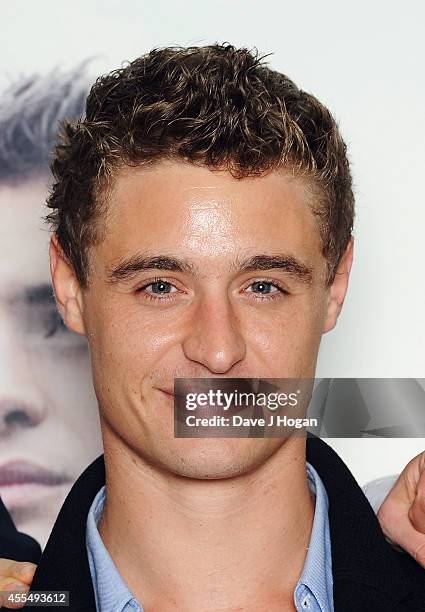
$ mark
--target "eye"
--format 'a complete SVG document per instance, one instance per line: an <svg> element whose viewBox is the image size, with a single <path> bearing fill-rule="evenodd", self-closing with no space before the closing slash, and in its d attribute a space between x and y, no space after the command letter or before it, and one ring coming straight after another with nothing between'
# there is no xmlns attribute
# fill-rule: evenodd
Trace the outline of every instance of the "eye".
<svg viewBox="0 0 425 612"><path fill-rule="evenodd" d="M253 299L268 300L279 299L282 295L287 295L288 293L286 290L275 282L270 281L266 280L259 280L251 283L248 288L248 293L256 294L256 297Z"/></svg>
<svg viewBox="0 0 425 612"><path fill-rule="evenodd" d="M155 279L137 289L137 293L142 293L147 299L154 300L166 300L171 299L170 294L177 292L177 288L171 283L165 280L161 279Z"/></svg>

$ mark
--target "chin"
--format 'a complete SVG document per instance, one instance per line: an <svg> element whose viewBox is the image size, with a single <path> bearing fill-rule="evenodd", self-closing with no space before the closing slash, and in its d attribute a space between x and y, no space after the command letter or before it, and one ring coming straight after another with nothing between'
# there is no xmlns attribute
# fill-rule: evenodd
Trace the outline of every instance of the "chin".
<svg viewBox="0 0 425 612"><path fill-rule="evenodd" d="M163 468L179 476L202 480L213 480L234 478L252 472L266 461L283 442L275 439L240 439L211 438L207 439L179 439L179 448L174 450L173 454L166 457L161 457L160 462Z"/></svg>

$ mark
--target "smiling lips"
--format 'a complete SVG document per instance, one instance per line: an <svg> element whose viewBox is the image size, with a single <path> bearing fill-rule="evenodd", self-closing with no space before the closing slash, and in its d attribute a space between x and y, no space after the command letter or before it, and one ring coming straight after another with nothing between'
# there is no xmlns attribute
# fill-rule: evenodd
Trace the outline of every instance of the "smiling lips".
<svg viewBox="0 0 425 612"><path fill-rule="evenodd" d="M242 393L252 393L256 387L256 383L257 379L243 378L208 377L204 378L196 378L176 379L173 390L169 387L162 391L174 402L175 414L177 421L184 424L188 414L186 406L187 394L208 394L209 391L215 391L219 390L233 395L235 391ZM207 404L197 406L196 415L205 418L215 416L228 416L247 411L247 405L239 405L232 403L226 406L206 403Z"/></svg>

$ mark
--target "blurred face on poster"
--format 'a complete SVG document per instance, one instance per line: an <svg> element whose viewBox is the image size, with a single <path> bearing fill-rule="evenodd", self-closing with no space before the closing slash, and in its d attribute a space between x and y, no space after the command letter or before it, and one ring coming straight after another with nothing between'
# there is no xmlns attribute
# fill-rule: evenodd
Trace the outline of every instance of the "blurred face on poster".
<svg viewBox="0 0 425 612"><path fill-rule="evenodd" d="M88 348L84 339L68 331L58 314L50 282L47 252L48 235L43 222L49 177L48 162L41 148L48 150L51 134L42 134L40 125L49 125L57 132L57 103L42 99L49 91L47 80L28 84L26 95L17 95L18 87L3 96L2 108L3 120L1 156L6 155L10 166L3 164L0 179L0 206L2 222L0 226L0 473L0 495L20 531L28 533L44 545L62 503L72 484L87 465L102 452L95 397L92 388ZM69 101L70 107L79 108L83 91ZM8 108L14 117L3 117ZM9 104L12 94L16 104ZM55 121L49 114L56 114Z"/></svg>

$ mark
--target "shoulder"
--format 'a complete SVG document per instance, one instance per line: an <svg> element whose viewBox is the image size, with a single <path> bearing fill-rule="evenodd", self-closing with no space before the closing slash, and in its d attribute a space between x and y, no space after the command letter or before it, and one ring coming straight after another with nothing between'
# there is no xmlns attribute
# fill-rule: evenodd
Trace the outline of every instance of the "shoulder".
<svg viewBox="0 0 425 612"><path fill-rule="evenodd" d="M425 611L425 571L409 555L394 550L386 540L375 514L365 495L346 465L333 449L322 440L313 437L307 440L307 461L312 464L318 473L325 487L329 501L329 522L331 542L334 589L335 610L343 609L347 612L386 611Z"/></svg>
<svg viewBox="0 0 425 612"><path fill-rule="evenodd" d="M94 596L86 547L86 527L87 517L93 500L98 492L105 485L105 470L103 454L95 460L83 473L74 484L65 501L60 511L44 550L32 584L31 590L69 590L74 602L71 609L78 610L89 610L93 604Z"/></svg>

